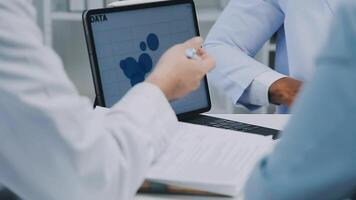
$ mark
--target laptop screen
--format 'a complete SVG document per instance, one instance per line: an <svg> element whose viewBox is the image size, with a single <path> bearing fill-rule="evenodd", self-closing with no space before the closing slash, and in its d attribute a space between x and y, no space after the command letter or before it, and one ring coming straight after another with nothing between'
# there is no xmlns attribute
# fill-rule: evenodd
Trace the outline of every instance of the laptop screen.
<svg viewBox="0 0 356 200"><path fill-rule="evenodd" d="M197 35L193 5L187 2L186 4L168 5L150 8L146 8L116 12L109 12L105 14L92 15L90 19L91 23L93 37L101 82L103 95L106 107L111 107L123 97L131 87L143 81L151 73L162 54L173 45L183 42ZM205 81L202 81L201 87L196 91L190 94L184 98L170 103L177 115L205 108L209 106L209 101L206 88L207 88Z"/></svg>

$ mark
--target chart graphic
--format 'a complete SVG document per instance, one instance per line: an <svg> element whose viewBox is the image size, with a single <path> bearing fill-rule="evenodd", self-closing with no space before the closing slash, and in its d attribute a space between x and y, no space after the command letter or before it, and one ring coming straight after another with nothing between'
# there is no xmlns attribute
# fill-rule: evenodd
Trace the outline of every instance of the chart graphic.
<svg viewBox="0 0 356 200"><path fill-rule="evenodd" d="M135 86L135 85L144 81L147 74L152 70L153 66L153 62L152 57L148 54L146 53L142 53L137 60L133 57L129 57L120 61L120 67L123 71L126 77L130 80L131 86ZM147 45L149 49L149 50L154 51L158 50L159 46L159 39L157 35L153 33L151 33L147 36L146 41L142 41L139 48L144 52L147 50Z"/></svg>

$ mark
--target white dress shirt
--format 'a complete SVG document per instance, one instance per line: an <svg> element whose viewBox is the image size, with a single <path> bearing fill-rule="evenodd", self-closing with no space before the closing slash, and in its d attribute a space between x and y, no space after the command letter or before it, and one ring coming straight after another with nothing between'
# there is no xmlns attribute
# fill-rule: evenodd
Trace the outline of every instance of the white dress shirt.
<svg viewBox="0 0 356 200"><path fill-rule="evenodd" d="M102 199L123 200L132 199L144 179L146 171L154 161L164 150L173 134L177 121L175 114L162 92L156 86L145 83L139 85L134 88L107 114L97 114L92 108L91 102L86 98L80 97L74 86L66 75L60 60L52 50L44 46L41 33L35 23L35 11L30 0L1 0L0 6L0 182L22 198L27 200Z"/></svg>
<svg viewBox="0 0 356 200"><path fill-rule="evenodd" d="M212 82L220 89L226 92L232 99L233 103L239 103L251 109L269 104L268 91L272 83L284 77L288 76L304 82L309 81L314 71L314 65L313 60L325 40L328 33L331 20L334 16L334 11L339 3L345 0L249 0L231 0L227 7L212 29L207 38L205 46L209 52L214 56L217 62L217 67L210 75ZM275 32L278 32L276 64L275 71L271 69L267 66L257 61L253 58L260 49L265 43Z"/></svg>

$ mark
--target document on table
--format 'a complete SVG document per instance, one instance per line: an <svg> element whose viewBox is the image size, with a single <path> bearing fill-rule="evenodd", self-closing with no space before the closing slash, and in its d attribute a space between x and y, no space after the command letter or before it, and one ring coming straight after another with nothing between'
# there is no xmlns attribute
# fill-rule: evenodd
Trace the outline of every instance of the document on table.
<svg viewBox="0 0 356 200"><path fill-rule="evenodd" d="M274 143L271 138L233 131L193 125L181 123L179 134L173 138L169 148L153 166L147 176L148 180L175 186L220 194L224 195L235 196L241 192L248 177L254 166L261 157L272 150Z"/></svg>
<svg viewBox="0 0 356 200"><path fill-rule="evenodd" d="M264 155L272 151L275 144L271 137L267 137L234 131L194 125L184 123L180 123L175 136L172 140L168 148L151 168L146 177L150 181L156 182L178 187L231 196L237 196L242 190L252 170L258 161ZM104 108L99 107L95 110L99 114L104 114L109 110Z"/></svg>

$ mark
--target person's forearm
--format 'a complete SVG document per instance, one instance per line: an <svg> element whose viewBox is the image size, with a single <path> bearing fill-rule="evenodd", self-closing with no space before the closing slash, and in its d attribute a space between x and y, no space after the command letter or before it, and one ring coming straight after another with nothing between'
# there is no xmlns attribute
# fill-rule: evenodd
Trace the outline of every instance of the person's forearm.
<svg viewBox="0 0 356 200"><path fill-rule="evenodd" d="M253 82L255 78L264 73L270 71L269 67L257 61L249 56L238 48L235 48L227 45L215 44L211 41L206 45L207 51L216 59L217 67L209 75L209 80L220 90L221 90L231 98L234 103L242 104L246 106L252 103L249 101L241 101L243 96L248 88ZM252 94L250 96L257 96L260 94ZM265 101L268 101L267 96Z"/></svg>
<svg viewBox="0 0 356 200"><path fill-rule="evenodd" d="M220 90L229 95L233 102L242 104L246 106L268 102L268 94L267 96L268 85L264 90L262 100L255 101L250 99L260 99L260 93L250 93L247 91L255 79L255 78L264 73L270 71L270 68L254 59L255 55L263 45L281 26L284 18L283 14L276 4L271 1L263 1L257 0L241 1L231 1L210 32L205 43L206 50L216 59L217 67L209 77L211 82Z"/></svg>
<svg viewBox="0 0 356 200"><path fill-rule="evenodd" d="M85 98L80 97L75 88L67 76L58 56L50 49L44 46L40 32L35 22L35 12L29 0L6 0L0 2L0 21L4 21L0 26L0 74L5 75L0 80L0 107L2 119L0 123L0 138L7 138L0 141L1 182L25 199L131 199L140 185L149 167L165 148L172 133L177 119L167 100L157 87L149 85L136 87L118 104L105 116L100 116L92 110L91 102Z"/></svg>

